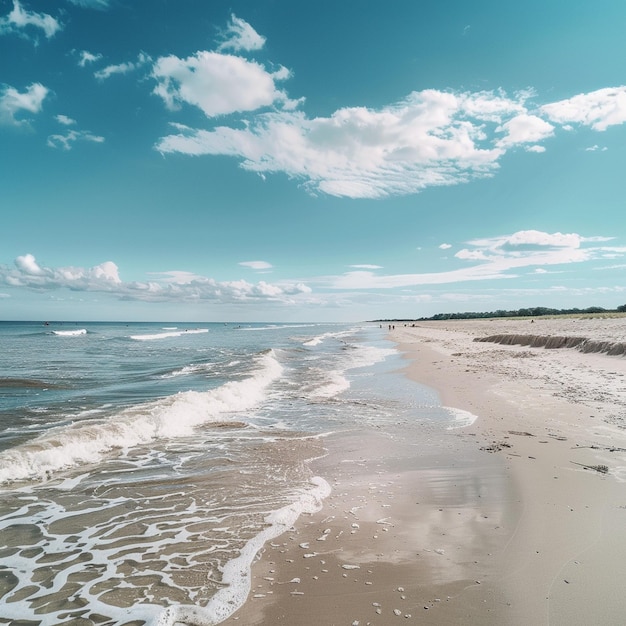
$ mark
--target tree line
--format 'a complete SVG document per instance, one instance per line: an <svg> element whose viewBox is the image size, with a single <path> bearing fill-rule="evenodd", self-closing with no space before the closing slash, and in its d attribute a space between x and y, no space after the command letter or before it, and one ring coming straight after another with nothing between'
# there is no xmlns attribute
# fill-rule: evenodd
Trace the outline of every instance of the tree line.
<svg viewBox="0 0 626 626"><path fill-rule="evenodd" d="M626 312L626 304L618 306L616 309L608 309L594 306L583 309L576 308L564 309L557 309L545 307L537 307L523 308L515 310L499 310L488 312L441 313L433 316L420 318L422 320L474 319L479 318L512 317L538 317L552 315L566 315L596 314L622 312Z"/></svg>
<svg viewBox="0 0 626 626"><path fill-rule="evenodd" d="M537 317L555 315L574 315L595 314L626 313L626 304L618 306L616 309L608 309L594 306L583 309L578 308L562 309L558 309L546 307L535 307L523 308L515 310L500 310L485 312L470 312L442 313L436 314L430 317L424 317L412 319L397 319L372 320L376 322L398 322L448 320L453 319L472 319L505 317L509 318L522 317Z"/></svg>

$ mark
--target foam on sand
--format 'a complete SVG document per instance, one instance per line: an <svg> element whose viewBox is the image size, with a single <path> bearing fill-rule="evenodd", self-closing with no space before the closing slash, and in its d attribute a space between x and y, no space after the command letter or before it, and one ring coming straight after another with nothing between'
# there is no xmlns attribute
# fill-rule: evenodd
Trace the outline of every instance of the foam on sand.
<svg viewBox="0 0 626 626"><path fill-rule="evenodd" d="M443 407L441 408L452 416L454 421L448 428L449 430L459 428L465 428L472 425L478 418L478 416L468 411L452 407Z"/></svg>
<svg viewBox="0 0 626 626"><path fill-rule="evenodd" d="M182 605L176 605L166 608L159 617L157 626L176 626L181 624L197 626L214 626L222 622L244 604L250 592L251 586L251 566L259 550L268 542L289 530L303 513L311 514L320 510L324 499L331 493L331 486L322 477L313 477L311 480L312 488L302 491L294 502L267 515L265 520L268 526L248 542L241 551L239 558L228 561L222 569L224 586L213 596L205 607Z"/></svg>

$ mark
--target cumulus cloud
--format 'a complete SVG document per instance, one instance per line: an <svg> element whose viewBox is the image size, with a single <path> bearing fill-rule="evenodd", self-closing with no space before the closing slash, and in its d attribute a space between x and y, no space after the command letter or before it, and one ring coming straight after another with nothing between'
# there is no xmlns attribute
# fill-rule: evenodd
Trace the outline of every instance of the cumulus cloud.
<svg viewBox="0 0 626 626"><path fill-rule="evenodd" d="M161 98L169 110L177 110L183 103L199 108L209 118L236 112L254 111L260 108L278 104L291 108L295 105L288 99L285 93L276 87L276 82L287 78L289 74L282 68L275 72L268 72L263 65L237 56L206 51L200 51L189 57L182 59L173 55L161 57L153 64L152 76L158 84L152 92Z"/></svg>
<svg viewBox="0 0 626 626"><path fill-rule="evenodd" d="M266 39L255 31L253 27L244 20L237 17L233 14L226 30L223 35L224 40L218 47L218 51L229 50L233 50L234 52L259 50L264 46Z"/></svg>
<svg viewBox="0 0 626 626"><path fill-rule="evenodd" d="M24 29L31 27L42 30L46 38L49 39L55 35L62 27L61 23L49 14L32 12L24 9L18 0L13 0L13 8L9 14L4 17L0 17L0 35L12 33L24 35L25 33Z"/></svg>
<svg viewBox="0 0 626 626"><path fill-rule="evenodd" d="M554 134L554 126L534 115L520 114L509 120L496 129L496 132L503 132L507 135L497 143L503 147L513 146L517 144L534 143L542 140Z"/></svg>
<svg viewBox="0 0 626 626"><path fill-rule="evenodd" d="M497 120L508 111L516 111L518 106L514 101L506 101L498 94L456 94L428 90L413 93L406 100L378 111L361 107L343 108L327 118L308 119L302 112L279 112L259 115L243 128L218 127L211 131L178 128L179 133L162 138L155 147L163 153L177 152L189 154L223 154L242 158L242 168L261 173L282 172L293 178L303 179L308 189L338 196L371 198L413 193L430 186L449 185L492 174L498 166L497 161L504 151L488 141L483 126L490 120Z"/></svg>
<svg viewBox="0 0 626 626"><path fill-rule="evenodd" d="M524 268L536 268L545 272L545 266L566 265L605 258L608 252L621 257L626 256L626 247L608 247L594 244L610 241L610 237L584 237L575 233L549 233L533 230L528 230L497 237L473 240L466 243L466 247L455 254L455 258L464 263L462 267L448 271L414 274L385 275L364 271L350 272L332 279L331 284L334 289L384 289L488 280L513 278L517 276L516 272Z"/></svg>
<svg viewBox="0 0 626 626"><path fill-rule="evenodd" d="M575 123L588 126L598 131L604 131L610 126L624 123L626 119L626 86L611 88L604 88L592 92L580 94L568 99L559 101L542 106L539 110L552 121L560 124Z"/></svg>
<svg viewBox="0 0 626 626"><path fill-rule="evenodd" d="M382 266L377 265L365 264L358 264L356 265L351 265L348 267L359 269L369 269L373 270L378 269L382 269Z"/></svg>
<svg viewBox="0 0 626 626"><path fill-rule="evenodd" d="M62 289L90 292L105 292L121 299L151 302L211 301L222 302L268 301L291 304L297 299L313 292L308 285L297 281L287 281L272 283L261 281L255 284L244 280L222 282L209 278L182 271L170 271L155 275L155 280L124 282L120 277L117 265L110 260L90 268L78 267L47 267L40 265L31 253L16 258L13 266L0 266L0 283L16 288L25 288L48 291Z"/></svg>
<svg viewBox="0 0 626 626"><path fill-rule="evenodd" d="M75 267L49 268L40 266L32 254L26 254L15 259L14 267L0 266L0 280L6 284L15 287L26 287L42 289L48 289L66 287L71 289L82 290L110 291L121 284L116 265L110 261L88 269Z"/></svg>
<svg viewBox="0 0 626 626"><path fill-rule="evenodd" d="M78 53L79 57L78 64L80 67L84 67L88 64L90 64L98 61L102 58L102 54L96 54L83 50Z"/></svg>
<svg viewBox="0 0 626 626"><path fill-rule="evenodd" d="M287 110L259 113L238 127L218 126L209 130L175 125L176 133L160 138L155 148L163 153L181 153L191 155L229 155L241 160L241 167L260 174L282 172L292 178L302 180L309 191L356 198L374 198L415 193L432 186L451 185L493 175L504 153L521 146L534 153L546 149L536 143L553 135L556 127L527 109L531 92L521 92L509 97L501 91L452 93L429 89L412 93L405 99L377 110L364 107L348 107L337 110L329 117L308 118L303 112ZM213 88L201 89L198 75L189 68L201 64L223 63L222 55L209 56L215 53L198 53L190 67L175 58L164 59L155 74L163 79L157 91L172 109L182 100L198 106L209 116L228 111L254 110L272 99L270 82L266 98L249 104L225 103L218 109L213 98ZM241 93L233 87L240 82L235 72L231 72L226 93ZM180 81L180 87L172 89L171 76ZM247 68L247 61L238 58L235 63Z"/></svg>
<svg viewBox="0 0 626 626"><path fill-rule="evenodd" d="M23 256L18 256L15 261L16 267L22 272L27 275L34 276L39 276L43 274L43 270L39 266L36 261L35 257L31 254L27 254Z"/></svg>
<svg viewBox="0 0 626 626"><path fill-rule="evenodd" d="M233 15L217 52L200 51L185 59L173 55L158 58L151 72L157 84L153 91L172 112L187 104L199 108L209 120L226 115L239 114L239 119L220 125L193 128L172 122L173 132L158 139L154 147L163 154L178 153L192 156L221 155L237 158L241 167L265 178L268 173L281 173L302 183L307 192L354 198L379 198L417 193L428 187L454 185L494 175L504 154L519 149L536 154L547 150L541 143L576 122L599 130L626 121L626 86L602 90L541 106L533 104L538 95L530 89L508 95L502 90L473 92L443 91L432 89L412 92L404 99L376 109L359 106L340 108L328 116L310 117L298 109L304 98L293 100L275 84L292 76L285 67L273 72L260 64L237 55L240 51L260 48L265 41L249 24Z"/></svg>
<svg viewBox="0 0 626 626"><path fill-rule="evenodd" d="M0 89L0 123L12 125L18 125L25 124L28 122L18 117L24 112L36 114L40 112L42 108L44 100L50 91L46 87L39 83L32 83L23 93L14 88L9 86Z"/></svg>
<svg viewBox="0 0 626 626"><path fill-rule="evenodd" d="M98 80L105 80L116 74L125 74L134 71L150 62L151 60L149 56L143 52L138 55L137 61L133 62L126 62L118 64L113 64L95 72L94 75Z"/></svg>
<svg viewBox="0 0 626 626"><path fill-rule="evenodd" d="M443 243L439 246L440 249L445 250L449 249L453 246L451 244Z"/></svg>

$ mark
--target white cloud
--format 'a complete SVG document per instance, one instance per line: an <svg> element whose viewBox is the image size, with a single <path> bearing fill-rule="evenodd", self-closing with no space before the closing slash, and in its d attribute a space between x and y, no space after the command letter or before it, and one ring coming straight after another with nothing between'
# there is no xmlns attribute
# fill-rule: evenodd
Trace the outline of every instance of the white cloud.
<svg viewBox="0 0 626 626"><path fill-rule="evenodd" d="M551 120L560 124L575 123L589 126L598 131L604 131L610 126L626 122L626 86L611 88L606 88L587 93L580 94L571 98L542 106L539 110Z"/></svg>
<svg viewBox="0 0 626 626"><path fill-rule="evenodd" d="M240 262L239 265L250 268L256 270L265 270L270 269L273 267L270 263L263 261L249 261L245 262Z"/></svg>
<svg viewBox="0 0 626 626"><path fill-rule="evenodd" d="M213 279L182 271L170 271L157 274L155 280L127 282L121 280L117 265L110 261L88 268L70 266L54 268L41 266L31 253L17 258L13 267L0 266L0 282L12 287L45 290L69 289L74 291L105 292L121 299L151 302L210 301L235 303L240 302L269 301L289 305L313 292L311 288L300 281L285 281L274 283L260 282L256 284L244 280L219 282Z"/></svg>
<svg viewBox="0 0 626 626"><path fill-rule="evenodd" d="M80 67L84 67L88 64L90 64L98 61L102 58L102 54L94 54L85 50L79 51L79 57L78 64Z"/></svg>
<svg viewBox="0 0 626 626"><path fill-rule="evenodd" d="M59 148L65 150L70 150L75 142L80 141L85 141L95 143L102 143L105 141L104 137L95 135L88 131L70 129L63 134L53 134L48 136L47 141L47 146L54 148ZM61 124L67 127L76 125L76 121L64 115L58 115L54 118Z"/></svg>
<svg viewBox="0 0 626 626"><path fill-rule="evenodd" d="M605 258L608 251L620 257L626 256L626 248L620 248L596 246L590 244L608 241L609 237L586 237L576 234L548 233L532 230L528 230L498 237L474 240L466 243L469 247L458 252L454 257L465 263L463 267L447 271L416 274L383 275L365 271L349 272L341 276L331 278L330 283L333 289L387 289L409 287L421 285L430 285L513 278L517 276L516 271L526 267L541 268L541 272L545 266L566 265Z"/></svg>
<svg viewBox="0 0 626 626"><path fill-rule="evenodd" d="M116 74L126 74L135 70L150 62L151 58L143 52L139 54L136 62L126 62L118 64L112 64L94 73L94 76L99 80L105 80Z"/></svg>
<svg viewBox="0 0 626 626"><path fill-rule="evenodd" d="M28 11L23 8L18 0L13 0L13 10L5 17L0 18L0 34L11 33L16 33L21 34L21 30L30 26L42 30L48 39L55 35L62 27L58 20L48 14Z"/></svg>
<svg viewBox="0 0 626 626"><path fill-rule="evenodd" d="M503 132L507 135L497 143L504 148L518 144L538 142L554 134L554 126L534 115L520 114L509 120L496 129L496 132Z"/></svg>
<svg viewBox="0 0 626 626"><path fill-rule="evenodd" d="M43 274L43 270L39 266L36 261L35 257L31 254L27 254L23 256L18 256L15 261L16 267L24 273L28 275L35 276L39 276Z"/></svg>
<svg viewBox="0 0 626 626"><path fill-rule="evenodd" d="M176 110L184 103L200 108L208 118L237 112L252 111L279 103L292 107L293 105L284 92L276 88L276 81L285 79L286 75L282 69L274 73L270 73L260 64L236 56L204 51L200 51L184 60L173 55L159 58L154 64L152 76L158 82L152 93L162 98L166 106L171 110Z"/></svg>
<svg viewBox="0 0 626 626"><path fill-rule="evenodd" d="M25 91L21 93L14 88L8 86L0 90L0 123L15 125L25 124L25 121L17 118L23 111L36 114L41 111L44 100L50 91L39 83L32 83Z"/></svg>
<svg viewBox="0 0 626 626"><path fill-rule="evenodd" d="M47 146L54 148L59 148L65 150L70 150L75 142L80 141L85 141L93 143L102 143L106 140L104 137L95 135L88 131L69 130L64 134L54 134L47 137Z"/></svg>
<svg viewBox="0 0 626 626"><path fill-rule="evenodd" d="M301 112L279 112L260 115L243 128L218 127L212 131L188 129L161 139L156 146L162 153L177 152L189 154L223 154L243 158L242 167L257 172L284 172L290 177L304 179L308 188L339 196L372 198L413 193L430 186L449 185L491 175L498 166L497 161L504 151L488 142L484 129L485 118L496 119L506 111L517 110L516 102L506 102L498 95L482 94L453 94L429 90L412 94L406 100L378 111L359 107L341 109L328 118L307 119Z"/></svg>
<svg viewBox="0 0 626 626"><path fill-rule="evenodd" d="M504 91L456 92L431 89L412 93L402 100L377 109L350 107L339 109L329 116L312 118L293 109L304 100L291 100L274 85L276 80L288 78L291 73L284 68L271 74L262 66L239 57L213 52L199 52L185 60L174 56L159 58L152 73L158 84L154 90L172 111L185 104L198 107L210 118L225 114L256 112L263 107L281 105L282 110L248 115L230 125L202 128L176 126L177 132L160 138L154 147L161 152L194 155L227 155L240 160L241 167L264 177L268 173L282 173L301 182L309 192L356 198L376 198L417 193L428 187L459 184L475 179L494 175L501 159L508 151L520 148L530 153L543 153L547 149L540 143L554 135L559 124L564 129L571 129L571 122L587 123L597 130L626 121L626 87L606 89L541 106L531 104L538 95L531 89L508 96ZM230 28L250 26L234 17ZM228 39L219 48L235 47Z"/></svg>
<svg viewBox="0 0 626 626"><path fill-rule="evenodd" d="M218 51L230 49L234 51L249 51L261 49L265 45L266 38L258 34L251 25L244 20L237 17L233 14L224 35L224 40L218 47Z"/></svg>
<svg viewBox="0 0 626 626"><path fill-rule="evenodd" d="M439 246L440 249L445 250L452 248L452 246L451 244L443 243Z"/></svg>
<svg viewBox="0 0 626 626"><path fill-rule="evenodd" d="M377 265L363 264L357 264L355 265L350 265L349 267L357 269L368 269L373 270L378 269L382 269L382 266Z"/></svg>
<svg viewBox="0 0 626 626"><path fill-rule="evenodd" d="M602 147L596 144L585 149L585 151L593 152L597 151L601 151L602 152L607 150L607 148L606 146Z"/></svg>
<svg viewBox="0 0 626 626"><path fill-rule="evenodd" d="M535 230L519 231L511 235L486 239L479 239L467 242L474 246L478 246L493 252L500 249L514 250L518 250L531 247L537 249L542 248L579 248L582 242L591 240L583 237L575 233L567 234L563 234L559 232L551 234ZM597 240L606 241L606 237Z"/></svg>
<svg viewBox="0 0 626 626"><path fill-rule="evenodd" d="M53 269L40 266L32 254L16 257L14 269L0 265L0 280L6 284L15 287L25 287L47 289L66 287L71 289L84 290L109 291L116 285L121 283L118 274L116 265L110 261L88 269L69 267Z"/></svg>
<svg viewBox="0 0 626 626"><path fill-rule="evenodd" d="M76 123L76 121L71 118L67 116L63 115L59 114L61 115L56 115L55 118L59 123L65 126L69 126L77 124Z"/></svg>

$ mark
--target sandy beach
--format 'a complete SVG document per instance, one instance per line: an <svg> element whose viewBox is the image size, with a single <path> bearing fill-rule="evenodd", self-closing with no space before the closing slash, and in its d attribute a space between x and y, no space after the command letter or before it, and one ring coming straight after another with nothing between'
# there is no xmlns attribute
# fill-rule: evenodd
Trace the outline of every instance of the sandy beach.
<svg viewBox="0 0 626 626"><path fill-rule="evenodd" d="M406 376L437 391L443 405L467 411L478 417L471 425L415 442L402 437L401 424L393 434L367 431L340 433L324 441L329 454L311 464L313 473L327 479L333 490L318 513L301 517L291 531L266 545L252 571L252 590L246 603L225 624L383 625L399 623L549 625L623 624L626 619L626 420L626 357L606 353L626 340L626 318L538 318L534 320L485 320L418 322L415 326L398 324L389 336L407 357ZM588 343L558 349L477 340L499 336L498 341L544 344L521 337L579 337Z"/></svg>

